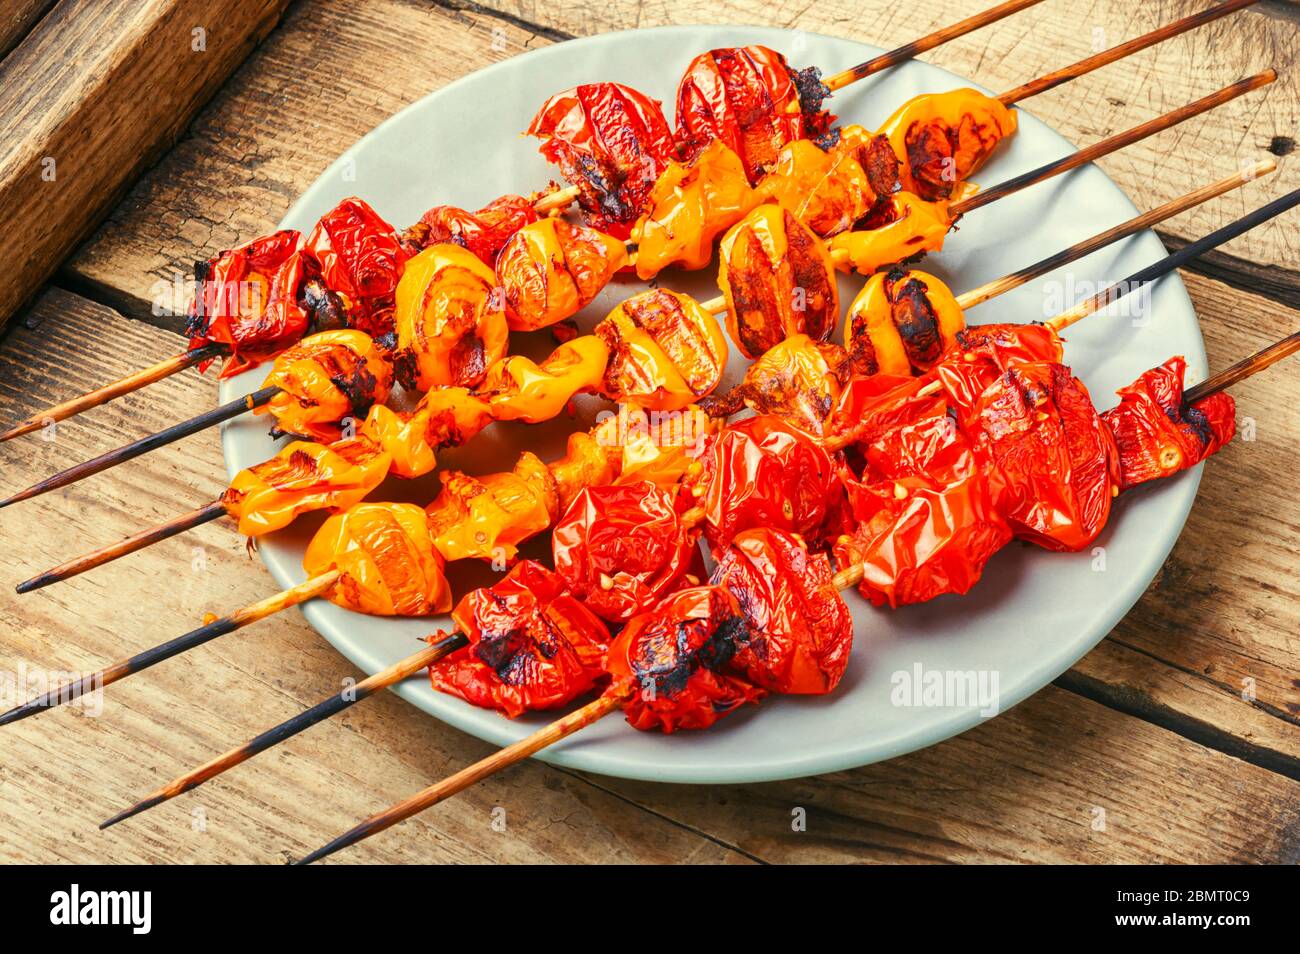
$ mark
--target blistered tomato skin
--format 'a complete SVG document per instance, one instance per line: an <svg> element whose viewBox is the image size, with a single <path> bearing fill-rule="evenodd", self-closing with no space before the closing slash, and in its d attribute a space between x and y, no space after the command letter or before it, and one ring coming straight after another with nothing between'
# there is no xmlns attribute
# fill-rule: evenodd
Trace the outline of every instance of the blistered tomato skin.
<svg viewBox="0 0 1300 954"><path fill-rule="evenodd" d="M394 295L409 255L395 229L361 199L353 197L343 200L320 220L306 241L306 247L325 286L342 298L346 311L348 327L358 329L378 339L393 330Z"/></svg>
<svg viewBox="0 0 1300 954"><path fill-rule="evenodd" d="M558 708L599 687L605 680L603 662L610 635L603 623L565 589L558 576L533 561L523 561L495 586L472 591L457 604L451 616L461 632L469 638L471 644L429 667L433 688L454 695L477 706L496 709L512 719L526 712ZM429 639L434 642L445 634L438 633Z"/></svg>
<svg viewBox="0 0 1300 954"><path fill-rule="evenodd" d="M495 263L497 281L504 295L508 326L512 330L536 330L570 318L583 309L627 262L626 246L623 241L591 228L571 224L559 218L548 218L523 227L504 244Z"/></svg>
<svg viewBox="0 0 1300 954"><path fill-rule="evenodd" d="M727 427L714 438L701 460L703 469L698 482L703 491L698 503L705 509L705 535L715 554L719 554L737 534L746 529L765 527L796 533L814 541L827 524L840 499L836 461L819 441L774 417L756 416Z"/></svg>
<svg viewBox="0 0 1300 954"><path fill-rule="evenodd" d="M424 391L443 386L475 387L483 380L489 366L506 355L508 331L504 308L497 290L495 273L470 252L452 243L428 247L408 262L396 291L395 329L398 343L393 358L396 378L405 388Z"/></svg>
<svg viewBox="0 0 1300 954"><path fill-rule="evenodd" d="M766 693L728 669L739 647L748 639L744 617L733 596L721 587L701 586L678 590L629 621L610 646L605 665L612 679L611 690L631 695L625 706L626 721L638 730L671 733L679 730L708 728L721 717L745 705L758 702Z"/></svg>
<svg viewBox="0 0 1300 954"><path fill-rule="evenodd" d="M268 460L239 472L221 498L228 514L237 520L239 533L253 538L285 527L302 513L322 509L343 509L358 503L383 482L393 458L381 446L363 435L329 445L294 440Z"/></svg>
<svg viewBox="0 0 1300 954"><path fill-rule="evenodd" d="M492 268L501 249L513 235L529 224L537 221L538 217L531 201L525 197L505 194L474 213L453 206L438 206L425 213L418 224L408 231L407 237L417 252L433 245L451 243L466 248L486 265Z"/></svg>
<svg viewBox="0 0 1300 954"><path fill-rule="evenodd" d="M696 533L682 523L682 502L678 493L662 490L648 480L624 485L593 486L581 491L556 525L551 538L555 569L571 591L599 616L612 622L622 622L663 597L693 569L698 569Z"/></svg>
<svg viewBox="0 0 1300 954"><path fill-rule="evenodd" d="M889 141L900 162L902 188L928 201L950 198L956 185L980 168L1002 140L1014 134L1017 128L1016 113L997 100L975 90L964 88L940 94L925 94L908 101L886 120L879 130Z"/></svg>
<svg viewBox="0 0 1300 954"><path fill-rule="evenodd" d="M964 314L951 290L935 276L917 270L893 269L872 276L849 307L845 321L844 334L847 348L852 353L865 337L879 372L900 375L924 373L932 368L946 352L956 344L957 335L965 326Z"/></svg>
<svg viewBox="0 0 1300 954"><path fill-rule="evenodd" d="M728 357L727 341L716 319L691 297L662 289L653 289L624 300L592 332L607 346L609 358L601 391L607 398L648 411L680 411L714 390L721 378Z"/></svg>
<svg viewBox="0 0 1300 954"><path fill-rule="evenodd" d="M1132 384L1118 391L1120 404L1100 416L1118 446L1120 489L1126 489L1151 480L1166 477L1199 463L1230 442L1235 432L1235 401L1225 393L1214 394L1186 408L1183 401L1183 383L1187 364L1182 357L1173 357L1158 367L1145 372Z"/></svg>
<svg viewBox="0 0 1300 954"><path fill-rule="evenodd" d="M748 358L756 358L792 334L802 333L818 340L829 340L839 317L838 291L832 259L823 241L785 208L773 202L757 207L727 232L720 243L718 284L727 304L728 330L733 341Z"/></svg>
<svg viewBox="0 0 1300 954"><path fill-rule="evenodd" d="M791 69L783 55L766 47L754 45L744 47L715 49L698 56L689 64L678 88L676 106L677 136L684 158L689 159L718 139L740 157L751 182L756 183L776 162L781 149L795 139L823 137L834 118L820 109L820 95L812 95L819 85L814 72L807 75ZM801 102L801 86L808 90L807 102Z"/></svg>
<svg viewBox="0 0 1300 954"><path fill-rule="evenodd" d="M626 239L635 221L645 209L651 190L670 162L679 155L659 102L629 87L615 83L583 84L552 96L537 112L526 133L542 140L539 150L548 160L557 164L565 178L579 189L579 202L588 224L616 238Z"/></svg>
<svg viewBox="0 0 1300 954"><path fill-rule="evenodd" d="M830 563L824 553L811 553L799 537L779 530L757 529L740 533L723 554L710 582L731 592L745 618L748 635L729 665L755 685L773 693L824 694L834 690L845 672L852 647L854 619L834 585Z"/></svg>
<svg viewBox="0 0 1300 954"><path fill-rule="evenodd" d="M278 355L262 387L273 386L281 389L259 413L270 413L276 421L274 435L287 434L327 443L343 438L345 421L361 422L374 404L383 404L388 398L392 383L392 368L387 356L369 335L357 330L346 329L310 335Z"/></svg>
<svg viewBox="0 0 1300 954"><path fill-rule="evenodd" d="M926 201L911 193L899 192L882 201L871 215L880 217L872 226L838 233L828 240L830 252L838 264L869 276L880 270L918 259L928 253L941 250L947 234L954 224L947 200Z"/></svg>
<svg viewBox="0 0 1300 954"><path fill-rule="evenodd" d="M638 277L649 280L671 264L692 270L708 267L712 260L714 240L741 219L759 203L759 196L747 181L743 166L734 152L719 140L713 140L689 163L674 160L659 177L648 197L646 211L636 222L630 238L637 245L636 268Z"/></svg>
<svg viewBox="0 0 1300 954"><path fill-rule="evenodd" d="M224 345L229 351L220 376L229 378L271 357L309 331L311 315L298 301L298 292L312 267L301 233L293 230L283 230L254 240L195 266L196 296L191 305L186 328L192 350L214 343Z"/></svg>

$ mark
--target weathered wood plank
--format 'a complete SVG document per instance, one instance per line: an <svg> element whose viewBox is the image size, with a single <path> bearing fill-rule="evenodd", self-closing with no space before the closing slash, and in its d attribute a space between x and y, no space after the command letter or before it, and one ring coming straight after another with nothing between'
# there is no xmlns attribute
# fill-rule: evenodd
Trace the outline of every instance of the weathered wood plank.
<svg viewBox="0 0 1300 954"><path fill-rule="evenodd" d="M0 779L0 856L5 862L78 862L275 861L302 854L365 814L486 753L485 744L432 722L387 693L195 794L101 835L97 823L184 769L333 692L355 671L294 613L285 613L107 689L101 717L67 708L6 728ZM220 449L214 433L158 451L146 460L5 512L6 576L0 585L0 674L15 673L19 667L86 671L197 625L204 613L240 606L268 594L271 580L230 527L214 523L65 584L16 598L10 588L18 574L168 515L183 501L209 499L220 489ZM583 781L531 764L352 854L356 861L711 862L747 861L743 854L643 811ZM6 410L33 409L59 395L88 386L139 360L158 358L179 347L176 337L64 292L52 291L37 302L34 331L15 323L0 354L0 395ZM7 486L211 404L216 384L191 372L59 425L50 442L36 434L3 446L0 475ZM508 805L505 832L494 829L492 810L523 791L529 797ZM87 339L101 348L99 362L83 361Z"/></svg>
<svg viewBox="0 0 1300 954"><path fill-rule="evenodd" d="M503 19L400 0L321 2L304 0L199 117L180 144L142 180L94 237L78 251L63 274L135 317L150 317L155 284L186 276L193 262L267 230L345 146L417 97L468 72L549 40ZM1179 195L1187 182L1204 181L1206 167L1227 171L1240 161L1287 150L1300 116L1299 73L1289 70L1298 49L1296 24L1247 11L1028 102L1028 108L1077 142L1092 141L1186 102L1271 63L1284 75L1273 87L1217 110L1211 118L1136 146L1106 161L1106 168L1143 208ZM901 6L881 0L838 0L809 4L657 0L641 4L502 3L492 5L552 29L578 33L631 26L694 21L783 23L892 45L981 8L985 0ZM1106 30L1108 45L1204 6L1191 0L1134 6L1118 0L1097 0L1080 22L1049 3L927 54L929 59L997 88L1007 88L1040 72L1089 55L1092 27ZM1287 221L1277 221L1227 247L1233 258L1258 263L1279 293L1300 295L1300 252ZM1181 218L1170 234L1193 238L1247 211L1263 197L1255 190L1222 199ZM1300 166L1286 162L1265 188L1269 196L1300 185ZM385 83L374 83L375 62L385 63Z"/></svg>
<svg viewBox="0 0 1300 954"><path fill-rule="evenodd" d="M55 0L10 0L5 11L0 14L0 58L6 56L30 31L40 19L54 4Z"/></svg>
<svg viewBox="0 0 1300 954"><path fill-rule="evenodd" d="M0 234L0 325L34 293L136 178L187 124L190 118L275 23L288 0L265 0L233 5L215 0L150 0L127 4L96 0L60 0L0 64L0 118L6 133L0 144L0 220L11 225ZM22 3L15 14L33 16L42 4Z"/></svg>
<svg viewBox="0 0 1300 954"><path fill-rule="evenodd" d="M596 778L598 784L679 823L697 825L749 853L772 862L1141 863L1295 863L1300 860L1300 783L1204 748L1160 728L1050 686L1017 707L959 737L889 762L817 778L749 786L661 786ZM805 810L806 831L792 830L798 809Z"/></svg>
<svg viewBox="0 0 1300 954"><path fill-rule="evenodd" d="M1110 641L1132 651L1121 654L1113 647L1085 658L1077 667L1082 675L1106 684L1133 705L1166 707L1190 720L1206 720L1254 745L1290 759L1293 773L1300 764L1300 682L1295 675L1300 654L1300 588L1294 569L1300 562L1300 511L1291 482L1279 477L1294 472L1300 439L1300 418L1295 411L1299 362L1292 360L1233 387L1242 435L1207 464L1197 503L1177 545L1147 593L1110 636ZM1300 313L1209 279L1184 275L1201 320L1211 369L1219 369L1300 328ZM1268 713L1273 724L1260 725L1256 712ZM1154 663L1148 670L1135 655Z"/></svg>

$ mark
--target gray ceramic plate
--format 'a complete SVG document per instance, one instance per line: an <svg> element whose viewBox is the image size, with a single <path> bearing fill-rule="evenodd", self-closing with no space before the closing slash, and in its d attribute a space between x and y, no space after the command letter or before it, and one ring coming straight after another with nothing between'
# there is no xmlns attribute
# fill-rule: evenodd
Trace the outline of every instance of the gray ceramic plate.
<svg viewBox="0 0 1300 954"><path fill-rule="evenodd" d="M978 707L904 707L891 702L895 672L978 671L997 673L1001 712L1044 686L1094 646L1136 602L1172 548L1196 493L1199 469L1122 499L1100 541L1105 563L1092 553L1058 555L1014 543L993 560L973 593L893 612L877 611L850 593L857 633L852 665L836 693L824 698L778 698L724 720L709 731L671 736L636 732L614 715L540 756L554 763L613 776L691 783L763 781L846 769L916 750L968 729L985 718ZM288 212L281 225L306 230L342 196L360 195L400 228L439 202L473 208L504 192L530 192L555 176L522 131L546 95L580 83L613 79L664 100L670 118L675 84L693 54L716 47L760 43L782 51L797 67L816 63L827 75L881 52L864 44L801 32L741 27L675 27L610 34L562 43L499 63L430 94L370 132L343 155ZM960 293L1132 216L1136 207L1100 170L1089 166L967 216L944 250L924 265ZM1118 315L1094 315L1070 331L1067 358L1103 408L1113 404L1112 391L1175 353L1188 357L1191 381L1205 377L1205 353L1193 309L1181 281L1172 276L1154 292L1148 324ZM303 610L310 623L359 668L371 674L418 649L417 639L449 621L371 619L316 600ZM500 424L441 460L441 465L480 474L508 468L523 447L554 460L568 432L587 424L599 404L581 406L579 416L532 428ZM832 101L842 120L874 127L909 96L973 84L934 66L913 62L849 88ZM405 699L444 722L497 744L515 741L546 721L540 717L511 721L434 692L424 679L411 679L398 690ZM1073 145L1022 110L1020 131L974 179L986 187L1069 152ZM1085 281L1115 280L1165 254L1158 238L1147 232L1052 276L1061 292L1077 298ZM302 582L301 555L319 516L262 541L260 552L274 579L266 591ZM1046 280L973 309L971 322L1034 320L1054 312ZM264 418L245 418L227 425L222 438L230 474L274 453ZM606 290L578 319L585 329L642 285L625 281ZM662 275L664 285L704 298L716 294L713 271ZM373 498L429 501L437 484L388 482ZM262 374L256 371L223 384L222 401L255 389ZM489 578L483 567L454 567L457 593ZM513 347L545 353L545 334ZM735 355L728 373L734 381L744 369ZM844 278L845 302L861 282ZM430 776L460 767L430 766ZM545 555L545 540L530 552Z"/></svg>

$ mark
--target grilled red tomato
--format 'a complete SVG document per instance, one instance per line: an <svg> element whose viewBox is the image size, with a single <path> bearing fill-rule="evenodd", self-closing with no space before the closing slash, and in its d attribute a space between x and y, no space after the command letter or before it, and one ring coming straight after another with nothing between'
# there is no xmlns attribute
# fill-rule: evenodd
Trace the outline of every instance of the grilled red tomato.
<svg viewBox="0 0 1300 954"><path fill-rule="evenodd" d="M452 618L471 644L429 667L432 686L479 706L498 709L512 719L525 712L563 706L594 688L603 679L603 659L610 635L602 622L566 591L560 578L538 563L523 560L500 583L468 593L452 611ZM447 634L437 633L431 643Z"/></svg>
<svg viewBox="0 0 1300 954"><path fill-rule="evenodd" d="M795 72L782 54L763 46L714 49L693 59L678 87L676 113L678 142L688 161L715 140L721 140L741 158L752 184L774 165L782 148L792 140L825 136L835 118L819 108L827 92L815 68Z"/></svg>
<svg viewBox="0 0 1300 954"><path fill-rule="evenodd" d="M322 217L307 240L306 247L318 267L323 284L342 299L346 310L348 326L365 332L373 337L382 337L393 330L394 296L404 263L409 256L394 228L360 198L346 198Z"/></svg>
<svg viewBox="0 0 1300 954"><path fill-rule="evenodd" d="M745 619L732 595L718 586L700 586L681 590L663 599L650 610L632 618L611 645L606 664L616 689L630 690L634 694L624 708L628 723L642 731L659 730L669 734L679 729L704 729L742 705L759 701L765 692L727 670L739 646L746 640Z"/></svg>
<svg viewBox="0 0 1300 954"><path fill-rule="evenodd" d="M703 471L698 480L704 491L699 501L706 514L705 534L714 552L720 552L740 531L756 527L767 527L800 534L816 539L842 498L834 459L820 442L773 416L755 416L728 427L715 437L702 457Z"/></svg>
<svg viewBox="0 0 1300 954"><path fill-rule="evenodd" d="M412 253L433 245L451 243L464 247L491 268L494 264L498 252L519 229L539 219L530 199L516 195L503 195L474 213L452 206L437 206L426 212L417 225L408 230L407 238L413 244Z"/></svg>
<svg viewBox="0 0 1300 954"><path fill-rule="evenodd" d="M1017 536L1053 550L1072 551L1089 546L1105 526L1118 485L1116 444L1100 419L1085 387L1063 364L1048 362L1022 362L1013 364L986 387L970 407L957 410L960 423L979 454L991 463L986 474L1000 507ZM978 377L974 362L957 362L945 380L967 371Z"/></svg>
<svg viewBox="0 0 1300 954"><path fill-rule="evenodd" d="M282 230L219 254L216 258L195 264L196 291L185 329L192 349L216 342L226 346L230 353L222 368L222 378L237 374L271 357L303 336L310 327L310 312L298 302L299 291L308 271L302 248L302 235L294 230Z"/></svg>
<svg viewBox="0 0 1300 954"><path fill-rule="evenodd" d="M845 672L852 647L853 616L833 584L831 566L825 553L811 553L799 537L779 530L757 529L743 532L734 539L717 565L710 582L731 592L746 619L747 640L739 646L730 664L754 684L773 693L822 694L833 690Z"/></svg>
<svg viewBox="0 0 1300 954"><path fill-rule="evenodd" d="M584 84L552 96L539 110L526 132L543 140L539 150L550 161L558 165L564 178L579 188L579 202L591 226L623 240L644 209L656 180L678 152L659 102L618 83Z"/></svg>
<svg viewBox="0 0 1300 954"><path fill-rule="evenodd" d="M986 561L1013 537L993 496L984 465L943 403L882 434L866 447L866 464L859 479L847 471L842 475L856 527L835 541L836 563L843 568L862 566L861 593L875 604L895 606L926 601L946 593L965 593L980 579Z"/></svg>
<svg viewBox="0 0 1300 954"><path fill-rule="evenodd" d="M552 543L555 570L577 598L603 619L621 622L663 597L692 569L699 575L702 565L693 531L682 524L678 495L646 480L630 484L593 487L582 490L553 530Z"/></svg>
<svg viewBox="0 0 1300 954"><path fill-rule="evenodd" d="M1118 447L1121 489L1170 475L1199 463L1231 441L1235 431L1235 403L1231 396L1221 392L1203 399L1188 408L1183 401L1183 383L1186 367L1185 359L1179 355L1144 373L1132 384L1118 391L1121 403L1100 416L1113 435Z"/></svg>

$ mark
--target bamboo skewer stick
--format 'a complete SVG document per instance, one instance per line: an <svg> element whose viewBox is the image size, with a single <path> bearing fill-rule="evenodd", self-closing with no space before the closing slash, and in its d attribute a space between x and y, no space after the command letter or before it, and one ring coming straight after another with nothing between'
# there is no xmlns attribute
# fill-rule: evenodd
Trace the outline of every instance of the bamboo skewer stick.
<svg viewBox="0 0 1300 954"><path fill-rule="evenodd" d="M135 805L104 822L100 827L105 828L189 791L208 780L345 709L382 689L386 688L431 665L439 659L469 644L464 634L453 633L436 644L418 652L369 677L352 689L329 697L311 708L260 734L256 737L174 780L143 799ZM704 521L706 511L701 507L693 507L682 514L680 524L684 533ZM851 433L826 442L828 446L837 449L852 443L856 436Z"/></svg>
<svg viewBox="0 0 1300 954"><path fill-rule="evenodd" d="M1059 333L1089 314L1101 310L1130 293L1165 276L1206 252L1236 238L1266 221L1300 204L1300 188L1265 205L1154 263L1139 270L1123 280L1113 283L1069 310L1049 320L1045 323Z"/></svg>
<svg viewBox="0 0 1300 954"><path fill-rule="evenodd" d="M1239 172L1186 194L1144 214L1139 215L1031 265L958 296L956 302L964 310L1018 287L1063 265L1076 261L1109 244L1151 227L1179 213L1255 180L1276 170L1276 161L1270 159L1257 162ZM0 502L0 508L69 484L210 426L267 403L280 389L270 387L216 409L82 464L74 466ZM726 311L725 297L719 296L700 304L704 309L715 314Z"/></svg>
<svg viewBox="0 0 1300 954"><path fill-rule="evenodd" d="M21 720L42 711L71 701L90 691L94 691L158 664L179 654L319 595L334 585L341 575L338 570L332 570L266 599L250 605L157 646L115 663L98 672L44 693L0 715L0 727Z"/></svg>
<svg viewBox="0 0 1300 954"><path fill-rule="evenodd" d="M954 219L1044 180L1086 164L1105 156L1275 81L1278 75L1272 68L1258 74L1245 78L1193 102L1047 164L1007 180L992 188L950 205L949 213Z"/></svg>
<svg viewBox="0 0 1300 954"><path fill-rule="evenodd" d="M956 301L965 310L1019 287L1060 267L1078 260L1110 244L1152 227L1180 213L1272 173L1278 167L1274 160L1268 159L1257 162L1237 173L1197 189L1108 229L1024 268L958 295Z"/></svg>
<svg viewBox="0 0 1300 954"><path fill-rule="evenodd" d="M195 349L170 357L110 384L47 409L22 421L0 435L0 442L38 430L52 422L58 422L105 403L183 370L221 355L221 349L215 344Z"/></svg>
<svg viewBox="0 0 1300 954"><path fill-rule="evenodd" d="M997 97L1003 105L1010 106L1022 100L1059 86L1074 79L1164 41L1255 4L1259 0L1229 0L1223 3L1183 18L1073 64L1030 81Z"/></svg>
<svg viewBox="0 0 1300 954"><path fill-rule="evenodd" d="M1300 330L1283 339L1242 360L1184 392L1183 405L1188 406L1219 392L1261 371L1300 350Z"/></svg>
<svg viewBox="0 0 1300 954"><path fill-rule="evenodd" d="M99 826L102 830L187 792L275 745L377 693L427 668L447 655L469 645L469 641L463 634L453 633L420 651L338 693L241 745L168 783L129 808L111 817Z"/></svg>
<svg viewBox="0 0 1300 954"><path fill-rule="evenodd" d="M137 551L224 516L226 512L224 505L219 501L215 501L188 513L173 518L161 524L141 531L123 540L67 561L17 585L16 593L24 594L70 578L123 556Z"/></svg>
<svg viewBox="0 0 1300 954"><path fill-rule="evenodd" d="M429 787L382 812L375 814L344 834L296 862L299 866L308 864L388 828L452 796L491 775L520 761L590 725L618 709L630 697L629 693L611 691L521 740Z"/></svg>
<svg viewBox="0 0 1300 954"><path fill-rule="evenodd" d="M980 13L940 29L885 53L826 78L823 83L832 93L861 79L902 63L952 40L959 38L1037 4L1042 0L1008 0Z"/></svg>
<svg viewBox="0 0 1300 954"><path fill-rule="evenodd" d="M282 390L277 385L263 388L244 397L235 399L206 412L59 472L0 501L0 509L69 485L220 423L266 404Z"/></svg>

